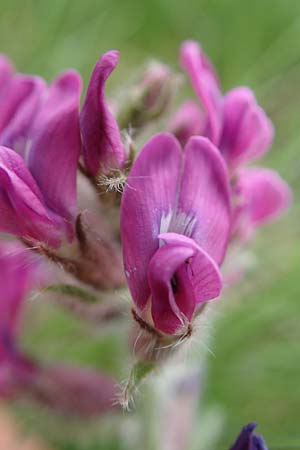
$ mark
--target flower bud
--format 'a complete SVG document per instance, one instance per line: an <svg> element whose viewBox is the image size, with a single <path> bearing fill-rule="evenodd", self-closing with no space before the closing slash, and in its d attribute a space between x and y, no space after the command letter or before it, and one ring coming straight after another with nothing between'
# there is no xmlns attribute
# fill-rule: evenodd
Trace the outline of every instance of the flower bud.
<svg viewBox="0 0 300 450"><path fill-rule="evenodd" d="M128 128L129 126L135 129L145 126L147 123L159 118L166 111L175 92L178 84L178 77L168 66L156 61L149 62L137 83L130 88L128 94L122 98L122 104L119 109L118 120L121 128Z"/></svg>

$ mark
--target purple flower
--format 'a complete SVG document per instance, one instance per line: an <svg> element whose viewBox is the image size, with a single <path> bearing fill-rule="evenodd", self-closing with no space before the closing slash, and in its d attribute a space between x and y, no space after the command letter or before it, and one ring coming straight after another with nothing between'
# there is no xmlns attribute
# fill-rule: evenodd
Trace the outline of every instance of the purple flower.
<svg viewBox="0 0 300 450"><path fill-rule="evenodd" d="M267 151L272 143L274 131L272 123L263 110L257 103L254 94L249 88L243 87L234 88L223 97L216 74L211 63L197 42L187 41L182 44L180 53L181 65L187 72L194 90L202 104L206 114L205 126L203 132L220 150L230 168L234 168L243 163L251 161L259 157Z"/></svg>
<svg viewBox="0 0 300 450"><path fill-rule="evenodd" d="M63 239L72 240L74 233L74 224L77 212L76 199L76 179L77 167L80 151L79 114L78 108L81 89L81 81L79 75L73 71L67 71L55 80L46 92L45 97L31 125L30 139L27 143L26 149L22 157L13 150L2 146L0 152L0 231L13 234L20 237L42 241L54 247L59 246Z"/></svg>
<svg viewBox="0 0 300 450"><path fill-rule="evenodd" d="M18 374L20 370L26 370L26 364L25 360L20 354L17 347L18 322L20 317L21 303L37 281L41 275L36 258L23 247L19 244L1 241L0 246L0 394L5 396L9 394L13 386L12 373Z"/></svg>
<svg viewBox="0 0 300 450"><path fill-rule="evenodd" d="M130 290L138 311L145 314L147 309L151 306L151 315L155 326L164 333L172 334L181 329L191 320L198 304L217 297L222 289L222 279L218 268L224 257L227 246L230 226L230 200L228 176L224 163L217 149L206 138L196 137L190 139L183 152L177 140L172 135L163 133L155 136L146 144L137 158L132 168L123 194L121 208L121 234L124 257L125 272Z"/></svg>
<svg viewBox="0 0 300 450"><path fill-rule="evenodd" d="M268 450L266 445L262 437L256 433L254 431L257 425L254 421L244 427L241 432L236 441L230 449L231 450Z"/></svg>
<svg viewBox="0 0 300 450"><path fill-rule="evenodd" d="M122 142L118 125L107 104L104 94L105 82L115 68L118 62L119 54L117 51L109 51L102 56L97 63L94 69L90 80L85 99L80 116L80 121L83 155L85 167L90 175L95 176L99 173L108 172L112 169L120 168L124 165L126 158L126 152Z"/></svg>
<svg viewBox="0 0 300 450"><path fill-rule="evenodd" d="M233 233L237 234L244 240L249 238L257 227L279 216L283 211L287 209L290 204L292 196L291 191L287 183L273 170L261 168L241 169L237 175L234 191L237 201L234 217Z"/></svg>
<svg viewBox="0 0 300 450"><path fill-rule="evenodd" d="M28 355L23 353L19 347L18 337L19 321L21 317L23 303L34 286L45 280L45 275L37 257L20 244L1 241L0 246L0 398L28 397L67 414L86 416L101 414L115 409L114 402L117 392L116 381L108 375L86 369L65 365L56 365L45 367L32 360Z"/></svg>
<svg viewBox="0 0 300 450"><path fill-rule="evenodd" d="M291 196L288 186L275 171L260 169L252 171L239 169L246 164L262 156L270 147L273 139L274 129L272 123L263 110L257 103L253 93L248 87L236 87L223 96L213 67L197 42L191 41L185 41L181 48L181 64L188 74L192 85L205 110L202 128L202 134L208 136L220 150L232 175L232 185L233 195L237 200L237 205L234 212L235 220L233 232L239 231L240 236L249 237L256 228L271 219L280 215L287 207L290 202ZM182 113L181 124L186 133L185 138L186 140L190 131L184 122L192 118L190 113L186 112L184 117ZM180 127L178 122L176 127L172 126L176 136L180 135ZM195 119L195 125L199 120Z"/></svg>

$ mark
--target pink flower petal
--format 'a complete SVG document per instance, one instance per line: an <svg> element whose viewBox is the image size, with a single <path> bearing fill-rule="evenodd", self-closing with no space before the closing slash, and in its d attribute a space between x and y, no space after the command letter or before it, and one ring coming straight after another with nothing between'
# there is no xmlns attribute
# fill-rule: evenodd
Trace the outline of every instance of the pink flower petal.
<svg viewBox="0 0 300 450"><path fill-rule="evenodd" d="M192 317L197 303L209 300L219 295L222 285L221 278L218 267L212 259L199 247L195 243L192 239L173 233L166 233L159 236L166 244L159 248L151 259L148 270L148 278L151 291L152 316L156 327L165 333L172 334L181 329Z"/></svg>
<svg viewBox="0 0 300 450"><path fill-rule="evenodd" d="M237 182L236 191L240 198L240 203L239 208L241 213L246 216L247 220L252 229L259 226L270 220L275 219L287 209L291 201L292 197L291 191L287 183L281 178L277 172L269 169L257 168L245 169L239 173Z"/></svg>
<svg viewBox="0 0 300 450"><path fill-rule="evenodd" d="M207 113L207 128L205 131L205 135L216 145L218 145L221 134L222 128L223 103L222 96L216 74L211 63L206 56L197 42L193 41L186 41L181 45L180 55L181 65L187 72L194 90L201 101Z"/></svg>
<svg viewBox="0 0 300 450"><path fill-rule="evenodd" d="M48 208L61 217L70 225L70 238L72 235L72 227L77 211L77 196L76 189L77 167L80 154L79 109L79 101L81 90L81 80L79 74L74 71L67 71L57 78L50 87L48 95L34 123L33 138L28 159L28 166L38 185Z"/></svg>
<svg viewBox="0 0 300 450"><path fill-rule="evenodd" d="M39 189L26 166L23 159L17 153L10 149L4 147L0 147L0 231L14 234L20 236L41 240L54 246L58 246L60 242L65 227L59 218L49 212L44 205L42 196Z"/></svg>
<svg viewBox="0 0 300 450"><path fill-rule="evenodd" d="M95 177L99 171L103 172L116 168L120 168L124 164L126 157L125 149L122 143L118 125L107 104L104 94L105 83L108 78L118 63L119 53L116 51L109 51L102 56L97 63L92 74L81 113L80 118L81 133L84 159L87 170Z"/></svg>
<svg viewBox="0 0 300 450"><path fill-rule="evenodd" d="M43 99L43 95L46 90L46 85L43 79L36 77L28 78L28 83L31 84L28 94L24 100L20 102L13 115L3 130L0 136L0 145L12 148L19 153L25 155L25 151L28 144L28 140L30 136L30 131L36 114Z"/></svg>
<svg viewBox="0 0 300 450"><path fill-rule="evenodd" d="M123 193L121 207L121 234L123 249L125 272L131 293L135 302L140 309L146 305L150 292L147 279L147 269L150 259L158 248L159 242L158 237L160 233L168 230L168 226L173 213L179 182L180 169L182 164L182 151L178 142L172 135L162 133L153 137L142 149L133 166Z"/></svg>
<svg viewBox="0 0 300 450"><path fill-rule="evenodd" d="M179 235L175 233L164 233L158 236L162 240L168 245L185 245L195 251L191 262L190 263L191 267L190 276L191 282L195 295L196 304L213 299L219 296L222 288L222 276L218 267L214 260L202 249L196 244L194 240L182 235Z"/></svg>
<svg viewBox="0 0 300 450"><path fill-rule="evenodd" d="M218 150L208 139L201 137L191 137L185 148L184 171L183 169L182 180L176 213L173 217L170 226L168 230L174 232L190 237L220 265L223 260L228 243L231 219L231 213L229 179L227 170L223 159Z"/></svg>
<svg viewBox="0 0 300 450"><path fill-rule="evenodd" d="M28 98L31 94L35 86L36 78L28 75L17 74L10 79L1 95L0 108L0 133L4 130L11 120L24 100Z"/></svg>
<svg viewBox="0 0 300 450"><path fill-rule="evenodd" d="M177 139L178 139L182 146L184 146L190 137L194 135L199 135L203 134L205 125L205 118L203 113L201 109L195 101L189 100L182 104L180 107L171 118L168 127L168 131L175 135Z"/></svg>
<svg viewBox="0 0 300 450"><path fill-rule="evenodd" d="M224 125L220 148L226 160L230 166L235 167L253 160L263 155L270 147L273 139L274 129L272 123L263 110L257 103L254 95L250 89L241 87L228 92L224 98Z"/></svg>

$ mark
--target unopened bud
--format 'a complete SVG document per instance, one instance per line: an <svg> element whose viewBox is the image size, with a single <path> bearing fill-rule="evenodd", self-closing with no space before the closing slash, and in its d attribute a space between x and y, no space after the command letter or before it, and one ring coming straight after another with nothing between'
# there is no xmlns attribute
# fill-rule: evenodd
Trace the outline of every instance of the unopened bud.
<svg viewBox="0 0 300 450"><path fill-rule="evenodd" d="M130 88L128 93L122 99L118 115L118 121L121 128L126 128L131 127L136 130L139 129L148 123L160 117L167 109L178 85L179 79L178 75L173 73L170 67L157 61L151 61L145 68L137 83Z"/></svg>

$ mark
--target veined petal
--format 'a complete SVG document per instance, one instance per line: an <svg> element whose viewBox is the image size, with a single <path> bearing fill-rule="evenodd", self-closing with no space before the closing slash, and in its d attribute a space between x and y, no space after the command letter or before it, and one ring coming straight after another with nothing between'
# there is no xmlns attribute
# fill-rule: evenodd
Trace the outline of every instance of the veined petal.
<svg viewBox="0 0 300 450"><path fill-rule="evenodd" d="M174 210L179 181L180 173L183 158L182 151L178 142L173 136L166 133L162 133L155 136L144 146L133 165L123 193L121 207L121 233L125 270L129 287L134 301L139 308L143 308L146 304L150 294L150 290L147 279L147 269L149 262L159 245L158 234L167 230Z"/></svg>
<svg viewBox="0 0 300 450"><path fill-rule="evenodd" d="M229 179L227 170L223 159L218 150L208 139L201 137L191 137L185 148L184 155L184 167L176 213L173 217L169 229L170 232L175 232L190 237L220 265L223 260L228 243L231 220L231 213Z"/></svg>
<svg viewBox="0 0 300 450"><path fill-rule="evenodd" d="M102 56L97 63L92 74L83 106L80 117L81 132L84 161L87 169L91 175L96 176L98 172L109 171L110 169L119 168L124 164L126 157L125 149L122 143L119 127L114 117L109 108L104 94L105 84L106 81L118 63L119 53L116 51L109 51Z"/></svg>
<svg viewBox="0 0 300 450"><path fill-rule="evenodd" d="M152 316L156 327L165 333L172 334L184 326L186 322L191 320L197 304L211 299L217 297L220 293L222 283L219 270L215 262L191 239L184 236L173 233L164 233L159 236L165 244L156 251L150 262L148 270L148 278L151 291L151 296Z"/></svg>
<svg viewBox="0 0 300 450"><path fill-rule="evenodd" d="M253 160L263 155L270 147L273 139L274 129L272 123L263 110L257 103L254 94L250 89L243 87L239 87L227 93L224 99L224 125L220 148L224 157L230 166L235 167L239 165Z"/></svg>
<svg viewBox="0 0 300 450"><path fill-rule="evenodd" d="M25 99L20 103L11 119L5 127L0 135L0 145L12 148L19 153L25 156L25 152L30 134L31 127L40 105L43 100L43 96L46 90L46 85L43 79L38 77L31 77L27 82L32 84L29 92Z"/></svg>
<svg viewBox="0 0 300 450"><path fill-rule="evenodd" d="M211 63L197 42L193 41L187 41L182 44L180 52L180 59L182 67L187 71L192 86L203 105L207 113L207 128L204 134L216 145L218 145L222 129L223 101L217 77L213 67Z"/></svg>
<svg viewBox="0 0 300 450"><path fill-rule="evenodd" d="M281 178L277 172L269 169L259 168L243 169L239 174L236 188L236 192L240 200L238 207L242 215L246 215L246 219L252 227L261 225L270 220L274 219L286 210L290 203L292 198L291 190L286 182Z"/></svg>
<svg viewBox="0 0 300 450"><path fill-rule="evenodd" d="M74 71L67 71L57 78L50 87L47 98L41 108L34 125L33 138L28 159L28 166L38 185L48 208L61 217L70 225L70 233L77 211L76 179L77 168L80 152L79 109L79 101L81 90L81 80L79 74Z"/></svg>
<svg viewBox="0 0 300 450"><path fill-rule="evenodd" d="M189 100L182 104L172 117L169 123L168 127L168 131L175 135L177 139L178 139L182 146L184 146L190 137L194 135L199 135L203 134L205 126L205 118L204 114L198 104L192 100Z"/></svg>
<svg viewBox="0 0 300 450"><path fill-rule="evenodd" d="M20 236L41 240L54 246L58 246L60 242L62 235L65 231L65 227L59 218L54 215L50 215L43 202L43 199L38 187L27 168L23 160L17 153L10 149L0 146L0 231L14 234Z"/></svg>

